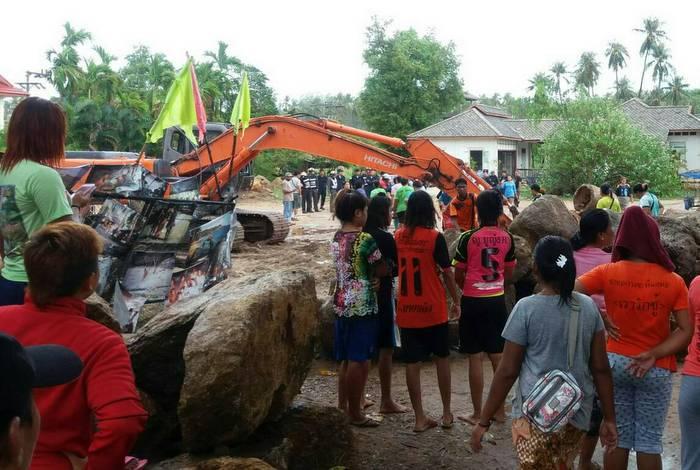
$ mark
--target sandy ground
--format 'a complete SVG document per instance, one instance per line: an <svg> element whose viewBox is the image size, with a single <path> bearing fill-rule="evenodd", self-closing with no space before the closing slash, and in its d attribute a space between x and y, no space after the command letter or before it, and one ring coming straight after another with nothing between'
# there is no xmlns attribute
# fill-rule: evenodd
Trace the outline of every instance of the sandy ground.
<svg viewBox="0 0 700 470"><path fill-rule="evenodd" d="M373 429L355 429L356 453L346 462L338 462L343 466L355 469L408 469L439 468L443 469L486 468L490 470L516 468L516 462L511 443L509 425L494 425L491 431L495 439L495 444L486 445L483 452L475 455L467 448L471 427L459 422L450 430L435 429L419 435L412 433L413 413L385 416L380 427ZM327 212L300 215L287 240L279 245L248 244L242 253L234 253L232 275L270 272L282 268L296 267L309 270L316 278L318 296L326 296L335 271L329 255L329 241L338 225ZM336 364L319 359L314 364L301 392L302 398L326 405L334 405L336 401ZM677 373L674 378L674 394L664 437L664 468L671 469L680 468L680 432L676 406L680 377ZM455 353L451 357L452 379L452 407L456 415L472 412L467 379L467 364L465 358ZM441 405L434 366L426 363L422 370L423 401L425 410L435 418L441 415ZM282 212L282 203L271 196L249 193L239 198L239 207L264 211ZM392 384L396 400L410 408L410 402L405 384L404 365L397 364L393 372ZM379 382L375 368L370 373L367 392L375 401L379 399ZM486 395L492 376L489 364L484 363ZM667 208L682 209L682 201L662 201ZM599 448L594 460L602 464L602 456ZM632 457L629 468L637 468ZM573 208L570 200L566 203Z"/></svg>

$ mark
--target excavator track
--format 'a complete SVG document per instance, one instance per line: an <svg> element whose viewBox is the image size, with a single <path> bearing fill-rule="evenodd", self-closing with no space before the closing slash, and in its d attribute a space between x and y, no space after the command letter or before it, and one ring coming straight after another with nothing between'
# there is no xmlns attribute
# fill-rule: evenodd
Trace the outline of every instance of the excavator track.
<svg viewBox="0 0 700 470"><path fill-rule="evenodd" d="M242 223L245 241L254 243L258 242L262 242L270 244L279 243L285 240L289 233L290 229L290 225L281 214L265 212L257 212L244 210L236 208L236 212L237 220Z"/></svg>
<svg viewBox="0 0 700 470"><path fill-rule="evenodd" d="M244 235L244 229L241 223L237 221L235 224L234 233L234 237L232 243L232 252L240 252L242 248L243 244L245 240Z"/></svg>

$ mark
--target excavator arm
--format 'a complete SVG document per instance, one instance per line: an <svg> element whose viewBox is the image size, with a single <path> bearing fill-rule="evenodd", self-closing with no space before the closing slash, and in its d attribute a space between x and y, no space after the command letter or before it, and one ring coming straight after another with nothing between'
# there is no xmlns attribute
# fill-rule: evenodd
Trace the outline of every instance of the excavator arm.
<svg viewBox="0 0 700 470"><path fill-rule="evenodd" d="M173 168L181 177L197 174L204 166L215 165L219 166L217 173L202 184L199 192L203 197L215 200L219 198L217 186L222 187L227 183L231 174L235 174L243 168L262 151L274 149L286 149L300 151L345 163L374 169L378 171L414 179L429 180L451 195L455 194L455 181L460 178L467 180L470 192L479 193L490 186L460 160L449 155L426 139L410 140L407 144L401 140L345 126L333 121L315 119L304 120L289 116L267 116L252 119L244 134L236 136L231 130L219 136L207 146L203 146L173 164ZM355 138L350 135L396 147L410 156L403 156ZM235 155L231 159L235 140Z"/></svg>

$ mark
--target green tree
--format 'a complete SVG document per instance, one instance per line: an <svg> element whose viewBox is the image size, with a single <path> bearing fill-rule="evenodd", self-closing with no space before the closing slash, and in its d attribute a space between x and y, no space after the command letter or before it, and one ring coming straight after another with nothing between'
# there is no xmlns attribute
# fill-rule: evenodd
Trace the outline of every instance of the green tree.
<svg viewBox="0 0 700 470"><path fill-rule="evenodd" d="M614 103L603 99L586 99L570 103L568 107L568 118L538 149L544 161L542 181L545 187L556 194L573 193L578 186L588 183L598 185L616 180L622 174L632 181L651 181L655 189L662 194L670 194L680 189L678 176L679 162L664 142L645 133L630 122Z"/></svg>
<svg viewBox="0 0 700 470"><path fill-rule="evenodd" d="M630 80L626 77L621 77L623 78L616 82L615 91L614 97L618 100L622 101L626 101L636 96L636 94L632 88Z"/></svg>
<svg viewBox="0 0 700 470"><path fill-rule="evenodd" d="M624 45L618 42L610 42L605 54L608 59L608 68L614 70L615 74L615 83L616 89L619 88L619 79L618 75L619 71L626 66L626 60L629 56L628 52Z"/></svg>
<svg viewBox="0 0 700 470"><path fill-rule="evenodd" d="M673 105L679 105L684 98L688 97L687 89L689 88L689 84L684 82L684 80L681 76L677 75L673 77L673 79L668 81L666 86L663 88L666 92L665 98L670 100Z"/></svg>
<svg viewBox="0 0 700 470"><path fill-rule="evenodd" d="M567 77L568 72L566 66L564 62L559 61L554 63L550 71L553 75L554 79L554 90L558 97L559 103L563 105L563 98L562 81L565 81L568 85L569 81Z"/></svg>
<svg viewBox="0 0 700 470"><path fill-rule="evenodd" d="M47 59L51 62L50 73L50 81L56 88L62 98L67 99L74 99L84 77L84 72L80 67L80 56L75 48L91 38L91 34L82 29L75 30L68 21L64 25L64 36L60 44L60 50L52 49L47 52Z"/></svg>
<svg viewBox="0 0 700 470"><path fill-rule="evenodd" d="M155 119L160 111L168 90L174 78L175 70L173 64L161 53L152 53L148 47L142 45L135 48L133 52L126 56L126 64L119 72L127 91L132 93L145 102L151 119Z"/></svg>
<svg viewBox="0 0 700 470"><path fill-rule="evenodd" d="M642 29L636 29L633 31L644 33L644 38L639 52L644 58L639 90L637 96L641 98L643 87L645 73L650 64L648 60L649 55L660 43L662 39L667 37L666 32L661 29L663 23L657 18L652 17L644 19Z"/></svg>
<svg viewBox="0 0 700 470"><path fill-rule="evenodd" d="M653 67L652 72L653 78L657 83L656 90L661 90L663 81L669 74L669 73L673 68L669 61L670 57L670 53L664 44L660 43L652 49L652 60L651 64Z"/></svg>
<svg viewBox="0 0 700 470"><path fill-rule="evenodd" d="M376 18L367 30L367 45L363 57L370 70L359 98L359 109L362 120L372 131L387 135L403 137L441 119L447 114L456 110L464 104L462 84L459 74L459 64L453 43L441 44L431 35L421 36L413 29L395 32L392 36L388 32L389 22L379 22Z"/></svg>
<svg viewBox="0 0 700 470"><path fill-rule="evenodd" d="M585 90L588 96L594 96L594 88L598 81L600 76L600 64L596 58L595 53L591 52L583 52L580 58L575 73L575 79L577 86L578 86Z"/></svg>
<svg viewBox="0 0 700 470"><path fill-rule="evenodd" d="M339 93L335 95L307 95L294 100L286 96L282 111L289 114L300 113L308 114L322 118L334 120L353 127L360 128L365 128L359 116L357 108L357 99L351 95Z"/></svg>

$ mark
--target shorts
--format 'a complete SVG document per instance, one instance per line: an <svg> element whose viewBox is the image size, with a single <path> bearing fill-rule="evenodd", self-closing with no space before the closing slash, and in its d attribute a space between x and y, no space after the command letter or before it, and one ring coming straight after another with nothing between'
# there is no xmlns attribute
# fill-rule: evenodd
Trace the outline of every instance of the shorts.
<svg viewBox="0 0 700 470"><path fill-rule="evenodd" d="M295 209L299 209L301 206L301 196L300 194L295 192L293 196L294 196L293 203L293 208Z"/></svg>
<svg viewBox="0 0 700 470"><path fill-rule="evenodd" d="M357 317L349 318L345 317L337 318L335 322L334 349L335 357L337 361L344 361L363 362L371 359L377 354L378 317L375 315L367 317Z"/></svg>
<svg viewBox="0 0 700 470"><path fill-rule="evenodd" d="M5 279L4 277L0 277L0 306L15 305L23 305L25 298L25 289L27 286L26 282L13 281Z"/></svg>
<svg viewBox="0 0 700 470"><path fill-rule="evenodd" d="M598 437L599 435L600 428L603 418L602 410L600 406L598 396L594 396L589 428L586 434L589 437Z"/></svg>
<svg viewBox="0 0 700 470"><path fill-rule="evenodd" d="M449 357L449 335L448 322L436 325L420 328L401 328L401 337L403 360L407 363L415 363L429 360L431 355L441 358Z"/></svg>
<svg viewBox="0 0 700 470"><path fill-rule="evenodd" d="M399 224L403 224L405 223L405 219L406 211L401 211L403 212L397 212L396 215L396 219L398 220Z"/></svg>
<svg viewBox="0 0 700 470"><path fill-rule="evenodd" d="M657 367L650 369L643 378L635 378L627 369L632 360L628 357L613 353L607 353L613 377L615 411L618 434L618 447L644 453L655 454L661 454L663 450L662 441L663 432L671 398L672 386L671 374L669 370Z"/></svg>
<svg viewBox="0 0 700 470"><path fill-rule="evenodd" d="M490 354L498 354L503 352L505 341L502 335L508 316L504 294L493 297L469 297L463 296L461 302L461 315L459 321L460 353L475 354L483 352Z"/></svg>
<svg viewBox="0 0 700 470"><path fill-rule="evenodd" d="M379 349L392 348L396 347L395 328L393 304L393 301L387 305L379 305L378 324L377 346Z"/></svg>

